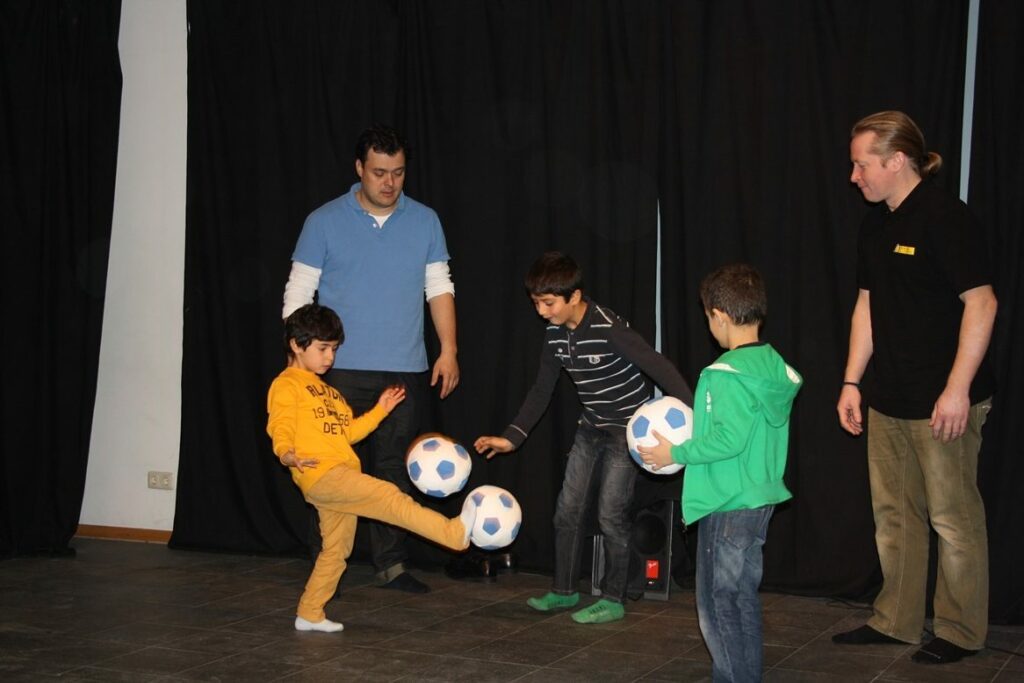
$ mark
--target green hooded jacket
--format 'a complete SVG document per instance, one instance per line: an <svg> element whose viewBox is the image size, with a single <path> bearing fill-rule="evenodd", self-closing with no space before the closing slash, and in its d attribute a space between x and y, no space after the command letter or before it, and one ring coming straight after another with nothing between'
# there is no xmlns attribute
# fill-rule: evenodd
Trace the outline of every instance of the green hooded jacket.
<svg viewBox="0 0 1024 683"><path fill-rule="evenodd" d="M802 383L802 377L767 343L754 343L728 351L701 372L695 393L693 438L671 449L673 460L686 466L682 497L683 520L690 524L711 513L760 507L785 501L792 497L783 480L787 459L790 413L793 401Z"/></svg>

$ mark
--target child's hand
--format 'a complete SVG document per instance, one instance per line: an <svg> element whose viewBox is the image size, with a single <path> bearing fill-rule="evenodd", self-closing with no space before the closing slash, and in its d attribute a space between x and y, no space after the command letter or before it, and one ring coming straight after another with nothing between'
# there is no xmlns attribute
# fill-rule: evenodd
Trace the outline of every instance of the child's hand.
<svg viewBox="0 0 1024 683"><path fill-rule="evenodd" d="M644 463L650 465L656 470L668 465L674 464L671 454L672 443L656 431L650 433L658 440L658 444L654 446L644 446L638 445L636 450L640 453Z"/></svg>
<svg viewBox="0 0 1024 683"><path fill-rule="evenodd" d="M379 398L377 405L381 407L388 413L392 412L397 405L403 401L406 395L406 390L404 386L398 385L392 385L383 390Z"/></svg>
<svg viewBox="0 0 1024 683"><path fill-rule="evenodd" d="M477 453L484 454L487 459L491 459L496 453L508 453L515 449L513 445L508 439L502 437L486 436L481 436L473 443Z"/></svg>
<svg viewBox="0 0 1024 683"><path fill-rule="evenodd" d="M319 460L314 458L300 458L296 456L294 448L283 455L280 460L283 464L289 467L295 467L301 474L306 467L313 469L318 465Z"/></svg>

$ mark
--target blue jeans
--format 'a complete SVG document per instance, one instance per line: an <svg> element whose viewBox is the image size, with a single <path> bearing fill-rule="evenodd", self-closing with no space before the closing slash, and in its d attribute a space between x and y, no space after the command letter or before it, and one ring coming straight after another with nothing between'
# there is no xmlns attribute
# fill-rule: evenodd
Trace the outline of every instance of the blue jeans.
<svg viewBox="0 0 1024 683"><path fill-rule="evenodd" d="M328 383L340 391L345 400L351 407L355 416L365 413L376 404L382 391L389 386L397 384L404 385L407 390L406 398L367 438L353 446L361 462L362 472L394 484L405 493L410 493L411 485L405 466L405 456L410 443L419 433L421 417L427 395L427 373L413 373L332 369L326 376ZM368 527L372 560L378 581L386 583L405 570L405 563L408 558L405 542L407 533L400 528L377 521L365 520Z"/></svg>
<svg viewBox="0 0 1024 683"><path fill-rule="evenodd" d="M712 514L699 520L696 580L696 598L701 631L712 658L712 681L743 683L760 681L762 674L762 630L761 607L758 591L763 571L762 550L774 505Z"/></svg>
<svg viewBox="0 0 1024 683"><path fill-rule="evenodd" d="M557 502L554 519L555 537L554 578L553 593L564 595L576 593L581 570L581 550L588 531L588 515L596 498L598 521L604 544L605 569L601 588L604 598L620 603L624 602L627 588L632 526L630 512L638 469L628 455L624 432L613 434L599 430L585 422L581 422L569 453L562 487Z"/></svg>

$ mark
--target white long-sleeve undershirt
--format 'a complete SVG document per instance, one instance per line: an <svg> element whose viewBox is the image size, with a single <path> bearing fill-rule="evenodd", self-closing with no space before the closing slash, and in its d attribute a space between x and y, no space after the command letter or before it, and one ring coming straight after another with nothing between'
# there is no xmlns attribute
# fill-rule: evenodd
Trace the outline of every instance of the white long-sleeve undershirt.
<svg viewBox="0 0 1024 683"><path fill-rule="evenodd" d="M286 318L298 308L313 301L314 294L318 287L322 270L294 260L284 291L282 318ZM425 299L429 301L439 295L449 293L453 295L455 291L447 261L439 261L426 264L425 273L425 285L424 289Z"/></svg>

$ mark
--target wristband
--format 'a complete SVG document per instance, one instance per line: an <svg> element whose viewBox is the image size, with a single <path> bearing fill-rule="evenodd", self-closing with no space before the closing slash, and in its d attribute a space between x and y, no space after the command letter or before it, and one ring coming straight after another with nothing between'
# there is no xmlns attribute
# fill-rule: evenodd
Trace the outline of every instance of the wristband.
<svg viewBox="0 0 1024 683"><path fill-rule="evenodd" d="M844 380L842 384L845 386L847 385L855 387L859 389L860 387L860 383L855 381Z"/></svg>

